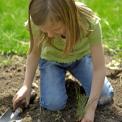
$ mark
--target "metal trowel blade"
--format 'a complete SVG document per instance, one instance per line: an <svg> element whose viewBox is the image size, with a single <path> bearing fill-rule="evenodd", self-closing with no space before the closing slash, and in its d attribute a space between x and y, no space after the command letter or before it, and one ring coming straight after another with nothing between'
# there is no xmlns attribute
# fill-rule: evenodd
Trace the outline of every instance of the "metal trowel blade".
<svg viewBox="0 0 122 122"><path fill-rule="evenodd" d="M20 117L18 117L14 118L14 119L15 120L11 119L11 116L13 112L11 108L9 108L0 118L0 122L21 122L21 121Z"/></svg>

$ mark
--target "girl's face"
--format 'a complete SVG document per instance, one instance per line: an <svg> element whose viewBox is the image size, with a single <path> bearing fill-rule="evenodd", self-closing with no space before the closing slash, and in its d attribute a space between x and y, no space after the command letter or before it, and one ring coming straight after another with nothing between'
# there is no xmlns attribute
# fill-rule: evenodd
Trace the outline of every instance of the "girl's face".
<svg viewBox="0 0 122 122"><path fill-rule="evenodd" d="M52 37L59 36L66 37L66 28L63 23L59 22L56 23L46 22L47 23L41 26L40 27L41 31L47 34L49 38L54 38Z"/></svg>

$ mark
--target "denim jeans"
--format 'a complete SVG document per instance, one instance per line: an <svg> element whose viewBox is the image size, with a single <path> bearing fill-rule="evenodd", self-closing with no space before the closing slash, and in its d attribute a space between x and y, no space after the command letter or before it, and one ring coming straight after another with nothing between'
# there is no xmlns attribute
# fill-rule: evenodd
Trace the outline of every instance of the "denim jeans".
<svg viewBox="0 0 122 122"><path fill-rule="evenodd" d="M66 71L70 71L81 83L85 91L88 96L90 95L91 86L92 78L93 71L92 60L91 56L87 55L88 56L85 56L81 59L71 63L60 63L49 61L44 59L40 59L39 65L40 73L41 71L40 80L40 104L41 106L50 110L59 110L64 108L66 104L67 100L68 97L66 93L65 82L65 77ZM113 89L110 82L109 82L107 78L105 78L104 85L101 92L101 96L112 96L113 94Z"/></svg>

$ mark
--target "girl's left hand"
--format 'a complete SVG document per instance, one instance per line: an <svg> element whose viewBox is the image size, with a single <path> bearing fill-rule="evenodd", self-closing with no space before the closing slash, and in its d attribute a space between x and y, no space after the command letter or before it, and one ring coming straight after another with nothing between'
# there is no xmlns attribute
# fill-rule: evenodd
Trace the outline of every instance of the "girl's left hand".
<svg viewBox="0 0 122 122"><path fill-rule="evenodd" d="M83 118L80 122L94 122L95 112L96 111L91 108L87 109L87 110Z"/></svg>

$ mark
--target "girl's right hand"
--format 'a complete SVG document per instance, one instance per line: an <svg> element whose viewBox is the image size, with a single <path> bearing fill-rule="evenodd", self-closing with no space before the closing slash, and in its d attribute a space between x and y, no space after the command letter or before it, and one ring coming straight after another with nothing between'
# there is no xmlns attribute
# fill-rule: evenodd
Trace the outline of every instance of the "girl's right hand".
<svg viewBox="0 0 122 122"><path fill-rule="evenodd" d="M18 105L21 105L21 103L25 103L26 107L27 106L29 105L31 90L31 88L29 88L25 85L23 85L16 94L13 98L13 108L15 111L17 107L21 107Z"/></svg>

